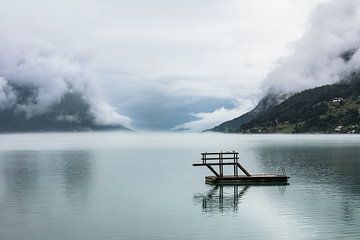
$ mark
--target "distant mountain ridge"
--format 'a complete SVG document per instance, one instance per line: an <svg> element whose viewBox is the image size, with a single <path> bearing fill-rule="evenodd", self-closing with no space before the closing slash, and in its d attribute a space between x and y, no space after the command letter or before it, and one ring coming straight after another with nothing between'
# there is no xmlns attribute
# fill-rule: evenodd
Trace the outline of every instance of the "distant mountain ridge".
<svg viewBox="0 0 360 240"><path fill-rule="evenodd" d="M204 131L226 132L237 132L238 128L242 125L250 122L263 112L279 104L285 100L289 97L289 94L281 93L283 94L276 94L272 93L267 95L259 101L259 102L254 109L234 119L225 122L211 129L206 130Z"/></svg>
<svg viewBox="0 0 360 240"><path fill-rule="evenodd" d="M0 111L0 132L31 132L54 131L78 131L101 130L129 130L129 129L119 124L111 125L102 125L96 124L95 117L91 114L89 102L85 101L81 93L77 92L69 92L64 95L59 102L52 105L45 111L41 113L37 113L29 116L26 110L32 104L36 104L36 88L12 85L12 89L16 94L16 105L9 107L3 107Z"/></svg>
<svg viewBox="0 0 360 240"><path fill-rule="evenodd" d="M270 89L268 94L260 100L257 106L252 110L234 119L225 122L211 129L205 131L225 132L229 133L234 132L241 132L248 129L245 127L251 127L251 123L256 122L268 115L273 111L278 111L275 107L288 100L288 99L295 94L290 92L286 93L278 93L277 94L278 90ZM339 57L345 62L349 62L353 57L357 50L356 48L350 48L342 53ZM350 77L341 83L342 84L348 82L349 84L353 83L357 83L358 79L358 73L353 73ZM257 131L262 131L261 129L257 129ZM295 107L301 107L300 105ZM297 93L296 96L300 93Z"/></svg>
<svg viewBox="0 0 360 240"><path fill-rule="evenodd" d="M278 104L270 104L268 108L258 108L265 99L261 100L258 106L253 110L237 118L222 124L212 129L212 131L239 133L359 133L360 117L359 113L360 107L360 73L353 73L346 79L338 83L305 90L299 93L294 94L284 101ZM257 108L263 111L255 112Z"/></svg>

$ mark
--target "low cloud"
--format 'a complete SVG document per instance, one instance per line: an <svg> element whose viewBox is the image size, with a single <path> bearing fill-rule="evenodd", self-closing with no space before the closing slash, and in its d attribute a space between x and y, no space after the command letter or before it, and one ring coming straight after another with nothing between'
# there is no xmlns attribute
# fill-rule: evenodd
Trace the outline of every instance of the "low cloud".
<svg viewBox="0 0 360 240"><path fill-rule="evenodd" d="M218 125L224 121L224 119L231 119L235 118L248 111L254 106L254 102L244 99L240 103L242 104L237 104L236 108L228 109L222 107L212 112L193 113L192 116L196 118L195 120L184 123L177 126L172 129L174 131L193 131L197 132L212 128Z"/></svg>
<svg viewBox="0 0 360 240"><path fill-rule="evenodd" d="M351 73L360 69L360 53L359 49L360 45L360 5L358 0L344 0L340 1L334 0L323 4L315 9L311 16L311 24L303 36L296 44L294 53L287 57L280 60L277 67L269 73L262 87L264 91L294 92L326 84L331 84L343 79ZM350 52L352 53L348 57L344 57L344 53Z"/></svg>
<svg viewBox="0 0 360 240"><path fill-rule="evenodd" d="M170 129L183 123L217 116L217 112L224 111L223 121L233 116L225 112L245 111L244 99L254 103L262 96L259 94L260 84L279 57L288 55L293 46L288 44L300 38L304 30L306 17L314 6L327 0L261 0L239 1L201 0L197 1L183 0L168 1L160 0L133 0L106 1L84 0L66 0L54 2L39 0L30 1L12 0L3 0L0 10L0 31L2 35L0 42L0 51L5 54L0 57L0 75L8 84L0 89L8 89L0 94L0 99L3 103L2 107L13 105L14 97L9 87L17 81L21 84L35 85L39 89L37 103L16 107L27 112L29 116L46 111L52 103L58 101L66 91L79 91L84 93L82 97L91 105L91 111L99 125L117 122L130 125L130 118L135 128Z"/></svg>
<svg viewBox="0 0 360 240"><path fill-rule="evenodd" d="M102 126L109 125L122 125L130 128L130 119L117 113L112 107L101 98L97 90L97 84L91 73L87 71L84 63L72 55L67 55L58 51L54 48L49 48L45 49L29 46L8 46L3 43L0 49L0 109L4 110L9 109L13 109L18 113L25 113L26 117L29 118L47 113L53 105L58 104L67 93L76 93L81 95L82 100L89 104L90 108L90 113L95 121L94 124Z"/></svg>
<svg viewBox="0 0 360 240"><path fill-rule="evenodd" d="M352 73L360 70L360 5L358 0L333 0L322 3L315 9L311 15L307 29L299 40L294 46L293 52L286 57L282 57L264 79L259 88L262 92L259 96L263 96L269 93L291 93L327 84L332 84L344 79ZM218 119L229 120L242 114L246 108L227 109L223 108L218 109L210 113L198 113L193 115L200 119L177 126L176 129L185 128L199 130L202 125L205 130L212 121L214 126L221 122L216 120Z"/></svg>

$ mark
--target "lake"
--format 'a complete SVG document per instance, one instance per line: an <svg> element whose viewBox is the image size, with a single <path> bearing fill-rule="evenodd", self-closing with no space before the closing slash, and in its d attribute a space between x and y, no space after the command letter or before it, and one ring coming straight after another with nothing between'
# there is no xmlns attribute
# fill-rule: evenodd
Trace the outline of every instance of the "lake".
<svg viewBox="0 0 360 240"><path fill-rule="evenodd" d="M103 133L53 133L31 134L0 134L0 240L38 240L147 239L242 239L360 239L360 135L243 135L179 133L136 133L107 132ZM192 167L192 163L200 162L200 153L206 151L236 150L240 152L240 163L251 173L277 173L279 167L284 167L290 178L288 186L237 186L215 187L204 184L204 175L212 175L206 168Z"/></svg>

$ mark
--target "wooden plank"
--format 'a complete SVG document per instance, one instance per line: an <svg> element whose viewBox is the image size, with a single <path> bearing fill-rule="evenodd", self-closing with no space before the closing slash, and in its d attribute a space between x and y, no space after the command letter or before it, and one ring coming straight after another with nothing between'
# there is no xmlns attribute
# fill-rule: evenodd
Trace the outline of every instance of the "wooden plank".
<svg viewBox="0 0 360 240"><path fill-rule="evenodd" d="M194 166L205 166L209 165L212 166L227 165L236 165L236 167L238 163L230 162L226 162L228 163L196 163L191 165Z"/></svg>
<svg viewBox="0 0 360 240"><path fill-rule="evenodd" d="M230 160L234 160L235 158L235 160L238 158L230 157L224 157L221 159ZM203 159L210 160L220 160L220 158L203 158L200 160L205 160Z"/></svg>
<svg viewBox="0 0 360 240"><path fill-rule="evenodd" d="M237 165L247 176L251 176L252 175L248 172L246 172L248 171L239 164L241 163L237 163Z"/></svg>
<svg viewBox="0 0 360 240"><path fill-rule="evenodd" d="M200 153L203 155L212 155L227 154L232 154L237 153L238 155L238 152L216 152L218 153L214 152L208 152L204 153Z"/></svg>

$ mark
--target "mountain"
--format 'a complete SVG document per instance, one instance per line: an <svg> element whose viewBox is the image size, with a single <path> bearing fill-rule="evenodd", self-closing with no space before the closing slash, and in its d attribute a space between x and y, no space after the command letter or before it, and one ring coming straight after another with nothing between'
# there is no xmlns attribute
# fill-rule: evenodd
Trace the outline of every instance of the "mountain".
<svg viewBox="0 0 360 240"><path fill-rule="evenodd" d="M262 98L254 109L232 120L228 121L225 122L211 129L205 131L225 132L229 133L233 132L237 132L239 130L239 126L250 122L263 112L279 104L289 97L289 94L282 93L280 94L271 93Z"/></svg>
<svg viewBox="0 0 360 240"><path fill-rule="evenodd" d="M78 131L101 130L130 130L121 125L102 125L96 124L95 118L91 112L89 103L85 99L81 93L75 91L66 93L58 103L53 104L45 111L38 113L29 114L32 105L37 103L37 99L36 88L12 85L12 90L16 96L16 104L9 107L0 108L0 132L30 132L53 131Z"/></svg>
<svg viewBox="0 0 360 240"><path fill-rule="evenodd" d="M306 90L295 94L279 104L270 106L270 107L256 114L252 113L255 109L250 112L245 114L238 118L220 125L225 132L258 133L360 133L360 117L359 113L360 107L360 73L354 73L346 79L336 84L328 85ZM251 118L247 118L250 114ZM240 118L243 122L239 121Z"/></svg>

